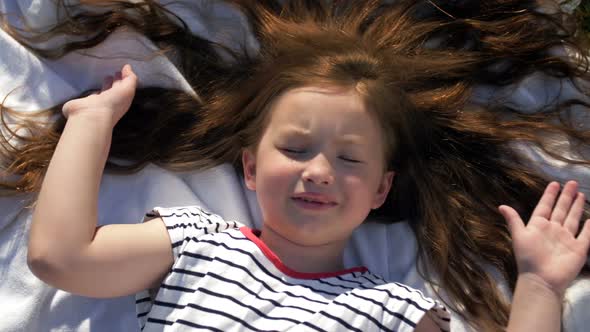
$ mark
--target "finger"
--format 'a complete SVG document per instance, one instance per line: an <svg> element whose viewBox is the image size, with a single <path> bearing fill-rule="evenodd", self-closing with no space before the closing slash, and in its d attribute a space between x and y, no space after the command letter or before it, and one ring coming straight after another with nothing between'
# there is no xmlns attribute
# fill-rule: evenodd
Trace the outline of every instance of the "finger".
<svg viewBox="0 0 590 332"><path fill-rule="evenodd" d="M590 219L589 219L585 221L585 225L580 233L577 238L578 241L582 241L582 242L584 246L584 252L588 252L590 248Z"/></svg>
<svg viewBox="0 0 590 332"><path fill-rule="evenodd" d="M564 225L572 234L576 234L579 224L580 219L583 213L585 205L585 195L582 193L577 193L576 197L567 216L565 220Z"/></svg>
<svg viewBox="0 0 590 332"><path fill-rule="evenodd" d="M573 201L576 197L578 184L574 181L569 181L565 184L551 215L550 220L558 223L563 224L572 206Z"/></svg>
<svg viewBox="0 0 590 332"><path fill-rule="evenodd" d="M508 227L511 235L513 235L523 230L525 227L524 223L519 215L517 211L510 207L505 205L499 206L499 210L502 215L507 222Z"/></svg>
<svg viewBox="0 0 590 332"><path fill-rule="evenodd" d="M127 85L125 84L129 84L133 90L136 88L137 82L137 77L133 71L130 65L126 64L123 68L121 72L122 76L122 84Z"/></svg>
<svg viewBox="0 0 590 332"><path fill-rule="evenodd" d="M123 68L121 72L124 80L126 81L129 80L134 84L138 83L137 82L137 77L132 68L129 64L126 64Z"/></svg>
<svg viewBox="0 0 590 332"><path fill-rule="evenodd" d="M129 76L134 75L136 75L135 74L132 69L131 65L127 64L126 63L123 67L121 72L124 79L125 78Z"/></svg>
<svg viewBox="0 0 590 332"><path fill-rule="evenodd" d="M110 89L112 86L114 78L113 77L113 76L108 75L110 76L108 76L104 78L101 91L104 91Z"/></svg>
<svg viewBox="0 0 590 332"><path fill-rule="evenodd" d="M553 206L555 202L560 186L558 182L550 182L547 186L540 200L533 212L531 216L534 217L541 217L545 218L549 220L551 215L551 211L553 210Z"/></svg>

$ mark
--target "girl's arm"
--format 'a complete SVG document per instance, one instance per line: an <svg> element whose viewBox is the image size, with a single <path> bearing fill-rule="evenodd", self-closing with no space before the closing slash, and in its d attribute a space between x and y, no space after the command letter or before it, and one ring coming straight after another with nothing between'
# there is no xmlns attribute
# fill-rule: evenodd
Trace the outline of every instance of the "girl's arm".
<svg viewBox="0 0 590 332"><path fill-rule="evenodd" d="M516 287L512 303L508 328L507 332L532 331L538 332L549 331L561 332L561 304L563 295L556 293L547 286L544 281L540 280L534 275L520 274L517 280Z"/></svg>
<svg viewBox="0 0 590 332"><path fill-rule="evenodd" d="M554 182L549 184L534 211L526 227L516 211L508 206L501 206L500 211L507 221L512 236L514 249L519 272L507 331L561 331L561 304L565 290L578 274L586 261L590 244L590 220L587 220L582 231L576 236L585 203L584 194L577 192L577 182L571 181L564 186L558 200L560 185Z"/></svg>
<svg viewBox="0 0 590 332"><path fill-rule="evenodd" d="M97 228L99 186L110 147L113 127L128 109L134 96L137 79L128 65L113 77L106 78L100 93L66 103L63 110L68 119L66 125L48 168L33 215L28 251L28 263L33 273L48 284L75 294L96 297L112 297L131 294L154 285L165 275L173 261L170 242L163 222L158 218L141 224L129 225L110 225Z"/></svg>

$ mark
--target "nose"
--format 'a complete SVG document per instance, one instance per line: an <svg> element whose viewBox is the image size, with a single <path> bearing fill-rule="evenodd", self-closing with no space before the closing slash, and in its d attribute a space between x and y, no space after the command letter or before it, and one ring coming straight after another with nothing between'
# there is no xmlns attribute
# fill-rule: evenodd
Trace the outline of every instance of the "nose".
<svg viewBox="0 0 590 332"><path fill-rule="evenodd" d="M318 154L312 158L308 160L306 167L302 175L304 182L309 182L320 185L328 185L334 183L334 178L333 169L331 164L329 160L322 154Z"/></svg>

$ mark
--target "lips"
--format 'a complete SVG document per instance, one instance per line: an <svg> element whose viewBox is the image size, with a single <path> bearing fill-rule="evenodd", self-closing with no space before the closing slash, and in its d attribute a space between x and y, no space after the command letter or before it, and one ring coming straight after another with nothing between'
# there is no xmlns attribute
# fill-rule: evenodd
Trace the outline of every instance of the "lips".
<svg viewBox="0 0 590 332"><path fill-rule="evenodd" d="M329 207L337 205L336 201L328 196L322 194L312 193L301 193L303 194L298 194L292 197L294 201L305 207Z"/></svg>

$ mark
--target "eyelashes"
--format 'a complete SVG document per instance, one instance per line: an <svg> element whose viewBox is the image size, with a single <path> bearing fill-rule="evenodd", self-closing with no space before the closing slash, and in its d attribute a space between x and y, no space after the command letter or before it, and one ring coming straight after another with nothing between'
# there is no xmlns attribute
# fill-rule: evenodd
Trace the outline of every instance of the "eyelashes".
<svg viewBox="0 0 590 332"><path fill-rule="evenodd" d="M304 149L303 149L287 147L279 147L278 149L284 153L291 155L300 156L304 155L308 151ZM362 161L356 158L345 155L339 155L338 158L348 163L355 164L362 163Z"/></svg>
<svg viewBox="0 0 590 332"><path fill-rule="evenodd" d="M362 163L362 161L355 159L344 156L340 156L337 158L341 158L339 159L352 163Z"/></svg>
<svg viewBox="0 0 590 332"><path fill-rule="evenodd" d="M279 148L279 150L280 150L287 153L296 154L301 154L305 152L305 150L296 149L288 148Z"/></svg>

